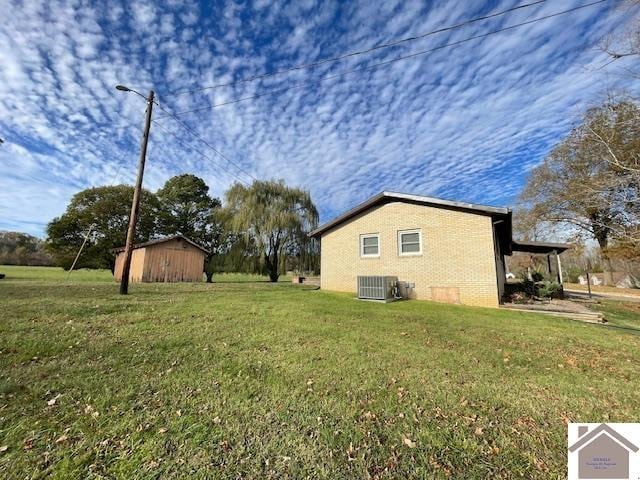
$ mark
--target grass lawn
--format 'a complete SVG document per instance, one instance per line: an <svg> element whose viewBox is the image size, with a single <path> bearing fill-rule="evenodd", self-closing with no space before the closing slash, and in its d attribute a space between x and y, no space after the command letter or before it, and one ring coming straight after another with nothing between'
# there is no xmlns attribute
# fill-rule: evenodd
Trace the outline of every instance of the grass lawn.
<svg viewBox="0 0 640 480"><path fill-rule="evenodd" d="M330 478L563 478L566 474L566 421L639 421L640 401L638 390L640 335L529 313L444 305L415 301L381 304L356 301L347 295L311 290L288 283L242 282L243 276L227 276L222 284L132 284L129 297L121 297L108 272L75 272L69 282L61 270L1 267L8 278L0 281L0 478Z"/></svg>
<svg viewBox="0 0 640 480"><path fill-rule="evenodd" d="M637 329L640 333L640 302L622 302L614 300L601 300L591 308L598 310L604 313L607 323L610 325Z"/></svg>

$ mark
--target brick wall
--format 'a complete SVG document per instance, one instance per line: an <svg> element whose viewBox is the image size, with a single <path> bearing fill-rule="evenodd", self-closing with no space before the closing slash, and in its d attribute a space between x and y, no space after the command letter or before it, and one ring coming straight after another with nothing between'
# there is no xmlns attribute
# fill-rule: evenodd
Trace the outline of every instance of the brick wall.
<svg viewBox="0 0 640 480"><path fill-rule="evenodd" d="M492 220L489 216L399 202L392 202L371 209L323 234L321 241L321 289L356 293L358 275L395 275L401 281L416 283L411 298L432 299L432 293L441 296L442 287L458 288L460 303L472 305L498 307L498 296L492 226ZM422 254L418 256L398 256L398 230L422 229ZM362 258L360 254L360 234L379 233L380 257Z"/></svg>

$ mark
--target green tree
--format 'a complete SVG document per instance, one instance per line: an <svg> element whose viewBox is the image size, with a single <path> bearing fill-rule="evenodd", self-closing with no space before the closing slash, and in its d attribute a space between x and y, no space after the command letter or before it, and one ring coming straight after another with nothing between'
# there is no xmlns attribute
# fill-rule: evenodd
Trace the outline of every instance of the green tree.
<svg viewBox="0 0 640 480"><path fill-rule="evenodd" d="M255 245L264 263L264 267L272 282L276 282L279 277L280 260L284 252L293 245L302 242L306 234L318 224L318 213L309 193L300 189L287 187L282 180L277 181L255 181L249 187L236 183L226 193L227 208L230 216L233 230L251 240Z"/></svg>
<svg viewBox="0 0 640 480"><path fill-rule="evenodd" d="M612 284L611 251L621 245L638 247L638 228L640 224L640 173L640 110L637 105L629 101L610 102L587 112L581 124L572 131L549 155L542 164L532 171L521 197L529 215L536 221L564 225L597 241L600 247L606 283Z"/></svg>
<svg viewBox="0 0 640 480"><path fill-rule="evenodd" d="M114 264L114 256L110 249L124 245L133 195L134 187L123 185L88 188L74 195L64 214L52 220L47 227L47 248L53 254L57 264L67 269L70 267L89 230L91 231L86 245L76 268L109 268L113 270ZM143 189L135 239L135 243L148 240L156 234L159 203L154 193Z"/></svg>
<svg viewBox="0 0 640 480"><path fill-rule="evenodd" d="M159 231L164 235L171 235L180 234L185 236L208 249L210 253L205 260L204 271L208 282L211 282L215 269L215 260L217 256L226 252L229 243L232 239L228 232L228 220L220 209L221 204L220 200L209 195L209 188L203 179L191 174L183 174L170 178L161 189L157 191L157 196L161 206L159 217Z"/></svg>
<svg viewBox="0 0 640 480"><path fill-rule="evenodd" d="M209 188L202 178L189 174L183 174L170 178L156 194L161 205L159 217L159 230L161 234L168 235L181 234L204 246L209 243L213 212L221 206L220 200L209 195Z"/></svg>

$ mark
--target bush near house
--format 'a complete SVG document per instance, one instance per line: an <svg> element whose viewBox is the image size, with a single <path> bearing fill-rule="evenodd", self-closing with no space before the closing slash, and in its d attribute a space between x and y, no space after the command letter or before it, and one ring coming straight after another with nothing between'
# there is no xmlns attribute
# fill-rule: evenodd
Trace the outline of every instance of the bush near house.
<svg viewBox="0 0 640 480"><path fill-rule="evenodd" d="M537 298L545 299L554 298L563 298L564 293L562 285L555 281L545 280L534 281L526 279L518 282L512 282L505 284L504 300L508 302L517 303L528 303Z"/></svg>

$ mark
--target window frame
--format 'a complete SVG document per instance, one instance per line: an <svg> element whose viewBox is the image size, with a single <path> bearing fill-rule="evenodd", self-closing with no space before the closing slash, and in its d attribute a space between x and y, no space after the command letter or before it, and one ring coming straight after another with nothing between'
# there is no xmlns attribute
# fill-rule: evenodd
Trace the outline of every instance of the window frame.
<svg viewBox="0 0 640 480"><path fill-rule="evenodd" d="M410 229L398 230L397 234L397 238L398 246L397 244L398 256L402 257L419 256L423 255L423 240L422 231L419 227L418 229ZM419 250L416 252L403 252L402 249L403 244L402 239L402 234L415 234L418 233L418 242ZM415 242L410 242L411 244L415 244Z"/></svg>
<svg viewBox="0 0 640 480"><path fill-rule="evenodd" d="M360 234L359 238L359 242L360 258L379 258L381 249L380 242L380 233L368 233L366 234ZM364 238L377 238L377 254L365 254L364 249L365 245L364 244Z"/></svg>

